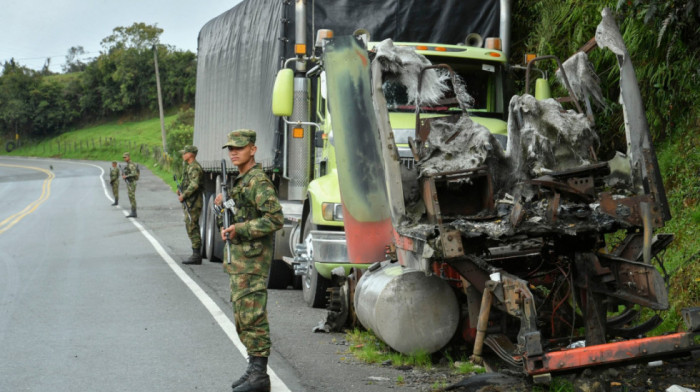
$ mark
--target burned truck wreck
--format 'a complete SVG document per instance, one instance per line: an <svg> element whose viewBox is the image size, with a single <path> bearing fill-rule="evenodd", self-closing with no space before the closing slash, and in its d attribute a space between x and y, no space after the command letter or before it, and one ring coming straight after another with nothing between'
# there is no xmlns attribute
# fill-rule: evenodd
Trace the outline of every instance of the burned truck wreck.
<svg viewBox="0 0 700 392"><path fill-rule="evenodd" d="M489 352L543 382L553 372L628 360L637 360L699 349L700 317L697 310L683 310L688 331L657 337L641 337L662 322L657 314L642 321L643 309L662 310L669 308L666 283L655 265L674 236L653 232L671 218L630 58L612 15L605 9L595 37L598 46L614 51L620 67L620 87L628 150L604 162L595 155L599 145L589 100L602 101L595 87L581 80L595 80L580 54L560 66L559 76L577 110L565 110L556 99L539 100L527 93L512 97L508 108L507 139L498 137L469 118L469 86L462 85L448 67L428 64L416 54L399 54L388 40L369 53L352 37L339 37L329 44L325 61L330 79L347 81L343 85L329 86L329 107L353 107L362 115L333 117L334 133L340 149L361 146L379 175L352 169L353 162L338 162L344 208L350 210L363 203L384 206L390 211L393 242L387 245L387 258L365 271L355 270L349 277L338 270L339 285L331 290L331 310L328 323L337 326L354 317L399 352L437 351L457 336L473 345L473 359L478 362ZM415 136L408 140L415 164L403 166L386 112L383 82L400 77L414 100L416 115ZM342 184L359 186L369 178L384 180L384 186L356 198L344 195ZM605 237L615 232L625 238L614 243ZM438 114L434 108L454 107Z"/></svg>

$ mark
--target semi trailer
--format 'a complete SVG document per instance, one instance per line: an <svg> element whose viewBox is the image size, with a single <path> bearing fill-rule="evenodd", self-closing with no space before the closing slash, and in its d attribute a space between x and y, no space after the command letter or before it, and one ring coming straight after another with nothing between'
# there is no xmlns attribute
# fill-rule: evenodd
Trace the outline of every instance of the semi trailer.
<svg viewBox="0 0 700 392"><path fill-rule="evenodd" d="M208 174L204 201L209 205L220 180L221 142L229 130L244 127L258 130L260 161L278 188L285 216L285 229L277 234L269 287L301 286L308 305L329 308L327 328L341 328L353 322L370 330L399 353L433 352L456 340L471 345L474 362L497 359L544 383L556 372L606 364L696 352L700 343L700 311L696 308L682 310L686 331L655 337L642 337L661 322L653 312L668 308L668 290L657 268L674 236L658 232L671 217L632 65L614 20L606 9L593 42L616 53L620 67L622 108L628 143L626 152L600 160L591 101L600 97L581 74L590 68L581 52L563 63L551 56L536 57L521 68L525 91L514 96L510 87L515 67L507 64L509 2L446 2L436 9L418 2L388 2L380 6L367 2L245 2L208 23L200 34L194 143L200 148L200 160ZM559 78L569 95L564 99L550 99L548 80L531 78L541 61L557 61ZM204 221L206 257L216 258L221 249L210 207Z"/></svg>

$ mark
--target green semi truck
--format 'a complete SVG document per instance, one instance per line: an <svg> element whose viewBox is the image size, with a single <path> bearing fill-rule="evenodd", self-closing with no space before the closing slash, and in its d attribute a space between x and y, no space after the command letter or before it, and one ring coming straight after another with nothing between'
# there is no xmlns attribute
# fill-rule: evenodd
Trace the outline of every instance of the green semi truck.
<svg viewBox="0 0 700 392"><path fill-rule="evenodd" d="M336 1L292 2L270 1L245 1L209 22L202 28L199 38L194 144L199 148L198 159L206 173L203 215L202 219L203 255L211 260L221 259L222 244L216 233L216 223L210 206L220 183L220 160L226 158L220 147L228 131L242 127L258 130L258 153L255 159L263 165L278 188L285 216L285 228L276 234L275 255L268 284L270 288L301 287L305 301L309 306L324 307L327 303L332 270L338 267L350 268L344 228L344 214L339 185L331 116L340 114L342 109L329 110L327 103L325 71L321 62L323 39L316 33L340 35L363 31L373 40L393 39L396 45L412 49L437 63L447 64L469 85L474 101L470 110L477 121L505 139L505 114L506 98L504 69L509 31L509 1L448 1L438 7L418 1L382 4L370 1ZM390 99L389 114L403 163L411 167L414 161L407 142L413 131L415 106L408 99L400 83L387 83L387 95ZM287 103L294 114L282 120L271 113L273 83L279 70L285 70L291 91ZM434 116L442 116L450 111L459 109L454 101L435 111ZM382 258L384 254L365 255L364 268ZM485 41L493 46L485 49Z"/></svg>

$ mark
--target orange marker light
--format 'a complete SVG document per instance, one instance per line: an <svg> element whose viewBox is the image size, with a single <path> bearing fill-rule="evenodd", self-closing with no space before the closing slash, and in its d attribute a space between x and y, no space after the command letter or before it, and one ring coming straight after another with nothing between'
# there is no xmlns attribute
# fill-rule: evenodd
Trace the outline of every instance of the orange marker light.
<svg viewBox="0 0 700 392"><path fill-rule="evenodd" d="M485 44L485 48L487 49L502 50L502 42L500 38L490 37L486 39Z"/></svg>
<svg viewBox="0 0 700 392"><path fill-rule="evenodd" d="M488 55L492 57L501 57L501 54L497 52L488 52Z"/></svg>
<svg viewBox="0 0 700 392"><path fill-rule="evenodd" d="M525 64L527 64L531 61L536 58L536 54L528 53L529 54L525 54Z"/></svg>
<svg viewBox="0 0 700 392"><path fill-rule="evenodd" d="M302 55L306 53L306 45L304 44L295 44L295 54L300 55Z"/></svg>
<svg viewBox="0 0 700 392"><path fill-rule="evenodd" d="M293 138L303 138L304 136L304 129L300 127L295 127L292 132Z"/></svg>
<svg viewBox="0 0 700 392"><path fill-rule="evenodd" d="M428 47L423 45L418 45L420 46L416 46L416 50L428 50Z"/></svg>
<svg viewBox="0 0 700 392"><path fill-rule="evenodd" d="M448 50L444 47L436 47L435 50L438 51L445 52Z"/></svg>

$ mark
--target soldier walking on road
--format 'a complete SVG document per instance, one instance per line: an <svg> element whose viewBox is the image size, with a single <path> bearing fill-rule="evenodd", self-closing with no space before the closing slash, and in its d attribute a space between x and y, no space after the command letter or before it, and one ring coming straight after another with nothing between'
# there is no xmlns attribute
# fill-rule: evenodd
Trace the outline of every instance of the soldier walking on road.
<svg viewBox="0 0 700 392"><path fill-rule="evenodd" d="M178 199L183 205L184 218L186 230L192 246L192 255L182 264L201 264L202 260L201 251L201 238L199 220L202 211L203 205L202 193L204 185L204 174L201 166L196 160L196 155L198 151L196 146L187 145L183 149L179 151L182 156L183 161L187 162L187 167L183 174L181 186L182 191L178 190Z"/></svg>
<svg viewBox="0 0 700 392"><path fill-rule="evenodd" d="M228 134L228 141L222 148L228 148L228 154L232 163L238 167L239 174L227 194L235 203L232 224L228 227L222 229L221 235L223 240L230 239L231 247L226 247L225 252L230 252L230 264L224 262L224 268L230 276L231 291L236 329L241 341L246 347L249 361L247 370L232 386L234 392L270 391L270 380L266 370L271 346L266 308L267 302L266 283L273 254L273 233L283 227L283 213L274 186L254 158L256 134L253 130L239 129ZM218 194L215 200L216 205L222 205L222 195Z"/></svg>
<svg viewBox="0 0 700 392"><path fill-rule="evenodd" d="M131 213L125 217L129 218L134 217L136 219L137 215L136 211L137 207L135 196L136 187L139 176L139 170L136 164L131 161L129 152L125 152L123 155L123 158L126 163L126 167L124 168L122 177L125 181L127 185L128 195L131 207Z"/></svg>
<svg viewBox="0 0 700 392"><path fill-rule="evenodd" d="M110 170L110 183L112 188L114 199L112 206L118 205L119 193L119 169L117 166L117 162L113 160L112 164L112 168Z"/></svg>

